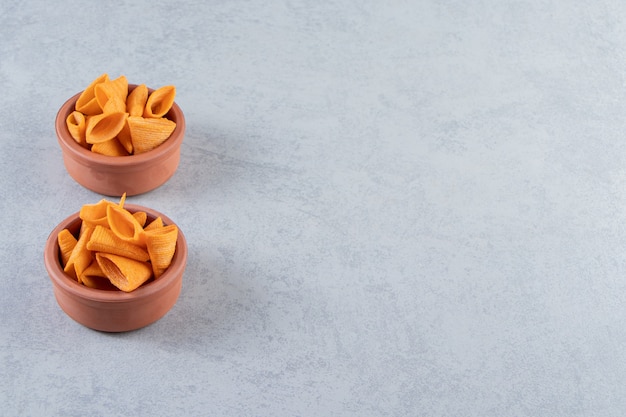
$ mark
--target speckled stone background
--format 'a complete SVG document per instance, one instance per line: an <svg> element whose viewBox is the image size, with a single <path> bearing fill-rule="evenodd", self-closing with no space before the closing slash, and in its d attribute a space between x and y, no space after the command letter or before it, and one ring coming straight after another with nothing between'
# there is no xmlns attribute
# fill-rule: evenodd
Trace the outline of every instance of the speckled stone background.
<svg viewBox="0 0 626 417"><path fill-rule="evenodd" d="M105 2L24 0L0 5L0 255L0 416L43 416L621 416L626 415L626 6L622 1L334 1L328 2L262 1ZM43 246L50 231L62 218L103 197L79 186L65 172L53 125L56 112L63 102L103 72L155 87L173 83L188 121L180 168L169 182L153 192L127 199L166 213L185 231L189 246L189 261L179 302L161 321L137 331L120 335L95 332L72 321L58 308L43 263Z"/></svg>

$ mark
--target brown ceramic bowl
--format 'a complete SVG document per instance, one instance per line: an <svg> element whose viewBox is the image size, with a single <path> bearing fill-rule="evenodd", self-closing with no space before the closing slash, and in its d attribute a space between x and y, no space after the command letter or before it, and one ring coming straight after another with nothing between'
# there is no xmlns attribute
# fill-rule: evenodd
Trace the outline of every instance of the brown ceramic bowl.
<svg viewBox="0 0 626 417"><path fill-rule="evenodd" d="M178 166L180 158L180 147L184 137L185 129L185 118L179 106L175 102L165 117L173 121L177 124L173 133L164 143L152 150L141 154L118 157L107 156L95 153L79 145L71 136L66 125L66 118L75 108L75 103L81 93L78 93L66 101L57 113L55 125L58 141L61 148L66 169L72 178L84 187L101 194L111 196L121 196L124 192L129 196L143 193L153 190L166 182L174 173ZM129 83L129 92L137 86Z"/></svg>
<svg viewBox="0 0 626 417"><path fill-rule="evenodd" d="M171 265L158 279L150 281L133 291L129 292L93 289L80 284L64 272L61 264L57 236L60 231L66 228L75 235L78 231L82 222L77 212L64 220L52 231L47 240L44 251L44 263L53 285L53 290L58 304L65 313L80 324L93 329L106 332L121 332L135 330L151 324L163 317L175 304L180 293L187 257L187 245L183 233L179 230L175 253ZM131 212L144 211L148 214L148 222L160 216L165 224L174 224L168 217L152 209L126 203L124 207Z"/></svg>

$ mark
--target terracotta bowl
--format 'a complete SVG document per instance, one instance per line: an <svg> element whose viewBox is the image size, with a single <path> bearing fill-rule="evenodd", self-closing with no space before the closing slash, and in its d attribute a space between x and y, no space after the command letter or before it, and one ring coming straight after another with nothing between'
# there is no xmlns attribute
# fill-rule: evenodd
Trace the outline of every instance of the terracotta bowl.
<svg viewBox="0 0 626 417"><path fill-rule="evenodd" d="M180 158L180 147L184 137L185 129L185 118L179 106L175 103L165 117L175 122L177 126L171 136L162 144L156 148L143 154L115 157L98 154L82 147L71 137L66 125L66 118L75 108L75 103L81 93L77 93L63 104L57 114L55 124L58 141L61 148L65 167L72 178L83 186L95 192L109 196L121 196L125 191L128 196L140 194L153 190L166 182L175 172L178 166ZM129 92L134 89L137 85L129 84Z"/></svg>
<svg viewBox="0 0 626 417"><path fill-rule="evenodd" d="M121 332L135 330L151 324L163 317L175 304L180 293L187 257L187 245L183 233L179 230L175 253L171 265L158 279L150 281L131 292L103 290L86 287L64 273L60 260L59 246L57 240L58 233L65 228L75 235L79 230L81 222L78 211L64 220L52 231L47 240L44 251L44 263L53 285L54 294L59 305L64 312L77 322L92 329L107 332ZM160 216L165 224L174 224L168 217L152 209L126 203L124 207L131 212L146 211L149 222Z"/></svg>

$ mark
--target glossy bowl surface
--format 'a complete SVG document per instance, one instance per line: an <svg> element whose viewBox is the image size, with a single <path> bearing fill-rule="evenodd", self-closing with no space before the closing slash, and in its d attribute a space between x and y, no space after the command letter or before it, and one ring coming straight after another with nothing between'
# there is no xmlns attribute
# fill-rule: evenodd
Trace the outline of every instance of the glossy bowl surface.
<svg viewBox="0 0 626 417"><path fill-rule="evenodd" d="M50 233L44 248L44 263L53 286L54 295L61 309L69 316L77 322L92 329L107 332L123 332L139 329L155 322L161 318L175 305L182 287L182 281L187 259L187 245L183 232L179 230L175 253L170 266L158 279L148 282L131 292L99 290L87 287L79 283L64 273L60 260L57 237L59 232L66 228L74 234L79 230L81 222L78 211L64 220ZM165 224L174 224L168 217L152 209L132 204L126 204L123 206L131 212L144 211L148 214L148 222L160 216Z"/></svg>
<svg viewBox="0 0 626 417"><path fill-rule="evenodd" d="M176 128L169 138L162 144L153 150L137 155L115 157L98 154L82 147L71 137L66 125L66 119L75 108L75 104L81 93L78 93L65 102L56 115L55 125L58 142L61 148L65 167L70 176L77 182L88 189L104 195L120 197L124 192L129 196L145 193L162 185L174 174L178 167L180 159L180 147L184 138L186 125L184 115L179 106L175 102L165 117L176 123ZM135 84L129 84L129 92L136 88Z"/></svg>

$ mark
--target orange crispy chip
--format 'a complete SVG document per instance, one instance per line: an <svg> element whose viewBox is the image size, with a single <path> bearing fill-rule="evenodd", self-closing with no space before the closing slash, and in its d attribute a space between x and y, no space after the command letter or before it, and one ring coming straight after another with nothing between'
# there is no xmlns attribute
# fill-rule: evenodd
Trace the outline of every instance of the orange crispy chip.
<svg viewBox="0 0 626 417"><path fill-rule="evenodd" d="M119 238L113 231L102 226L96 226L86 246L87 249L93 252L103 252L122 256L139 261L148 261L150 258L148 252L141 247Z"/></svg>
<svg viewBox="0 0 626 417"><path fill-rule="evenodd" d="M104 113L92 116L87 119L86 132L86 143L93 144L107 141L116 137L123 127L128 114L121 112L115 113Z"/></svg>
<svg viewBox="0 0 626 417"><path fill-rule="evenodd" d="M66 265L75 246L76 246L77 240L67 229L63 229L57 236L57 240L59 245L62 263L64 265Z"/></svg>
<svg viewBox="0 0 626 417"><path fill-rule="evenodd" d="M116 137L107 141L93 144L91 148L91 152L98 153L103 155L112 156L125 156L129 155L126 149L120 142Z"/></svg>
<svg viewBox="0 0 626 417"><path fill-rule="evenodd" d="M81 280L84 285L91 288L102 290L119 290L109 280L100 267L95 258L90 265L84 270L81 276Z"/></svg>
<svg viewBox="0 0 626 417"><path fill-rule="evenodd" d="M141 242L141 236L143 232L143 228L132 214L123 208L115 205L107 206L107 218L110 229L117 237L125 241L137 244Z"/></svg>
<svg viewBox="0 0 626 417"><path fill-rule="evenodd" d="M108 227L107 212L107 206L116 204L105 199L101 199L98 203L92 204L86 204L82 206L79 213L79 217L83 220L83 225L87 224L92 227L94 227L97 225Z"/></svg>
<svg viewBox="0 0 626 417"><path fill-rule="evenodd" d="M96 259L102 270L112 284L121 290L127 292L133 291L152 277L152 268L148 262L142 262L135 260L112 254L104 253L96 253Z"/></svg>
<svg viewBox="0 0 626 417"><path fill-rule="evenodd" d="M123 208L127 197L126 192L124 192L120 198L120 200L118 204L118 207Z"/></svg>
<svg viewBox="0 0 626 417"><path fill-rule="evenodd" d="M117 136L117 138L122 145L126 150L128 154L132 154L133 153L133 149L132 140L130 133L130 129L126 119L126 121Z"/></svg>
<svg viewBox="0 0 626 417"><path fill-rule="evenodd" d="M178 232L177 226L173 225L170 225L159 228L155 228L147 231L145 233L146 244L155 278L158 278L170 265L175 251Z"/></svg>
<svg viewBox="0 0 626 417"><path fill-rule="evenodd" d="M174 86L170 85L171 86L164 86L152 92L148 97L143 113L143 117L150 118L159 118L164 117L173 105L176 93L176 90Z"/></svg>
<svg viewBox="0 0 626 417"><path fill-rule="evenodd" d="M81 224L78 237L80 239L81 236L86 232L87 232L95 227L96 226L87 222L83 221Z"/></svg>
<svg viewBox="0 0 626 417"><path fill-rule="evenodd" d="M79 238L67 262L64 267L64 272L67 273L80 283L80 277L84 271L91 262L93 258L91 253L86 247L89 240L94 229L92 228L87 228L83 234Z"/></svg>
<svg viewBox="0 0 626 417"><path fill-rule="evenodd" d="M144 227L144 231L148 231L152 229L164 227L163 226L162 218L161 217L157 217L156 219L151 222L151 223Z"/></svg>
<svg viewBox="0 0 626 417"><path fill-rule="evenodd" d="M146 105L148 97L148 89L145 84L141 84L136 87L133 91L129 93L127 98L126 105L126 110L130 116L143 116L144 109Z"/></svg>
<svg viewBox="0 0 626 417"><path fill-rule="evenodd" d="M102 110L102 112L106 114L109 113L126 113L126 105L124 100L118 95L114 95L107 101Z"/></svg>
<svg viewBox="0 0 626 417"><path fill-rule="evenodd" d="M141 226L142 227L144 226L147 220L147 213L142 211L137 211L139 212L132 213L133 216Z"/></svg>
<svg viewBox="0 0 626 417"><path fill-rule="evenodd" d="M147 118L132 116L127 119L131 134L134 154L140 154L152 150L160 145L168 139L176 127L176 123L166 118Z"/></svg>
<svg viewBox="0 0 626 417"><path fill-rule="evenodd" d="M94 88L94 95L101 109L104 109L108 101L115 96L119 97L123 103L126 103L128 92L128 82L126 77L123 75L113 80L107 81L96 85Z"/></svg>
<svg viewBox="0 0 626 417"><path fill-rule="evenodd" d="M86 136L86 119L83 113L77 111L73 111L66 119L66 124L69 132L73 139L78 143L83 146L87 147Z"/></svg>
<svg viewBox="0 0 626 417"><path fill-rule="evenodd" d="M109 78L107 74L103 74L91 82L87 88L80 94L75 105L75 110L76 110L86 115L93 115L97 114L101 112L101 108L96 99L95 94L95 87L100 84L109 81Z"/></svg>

